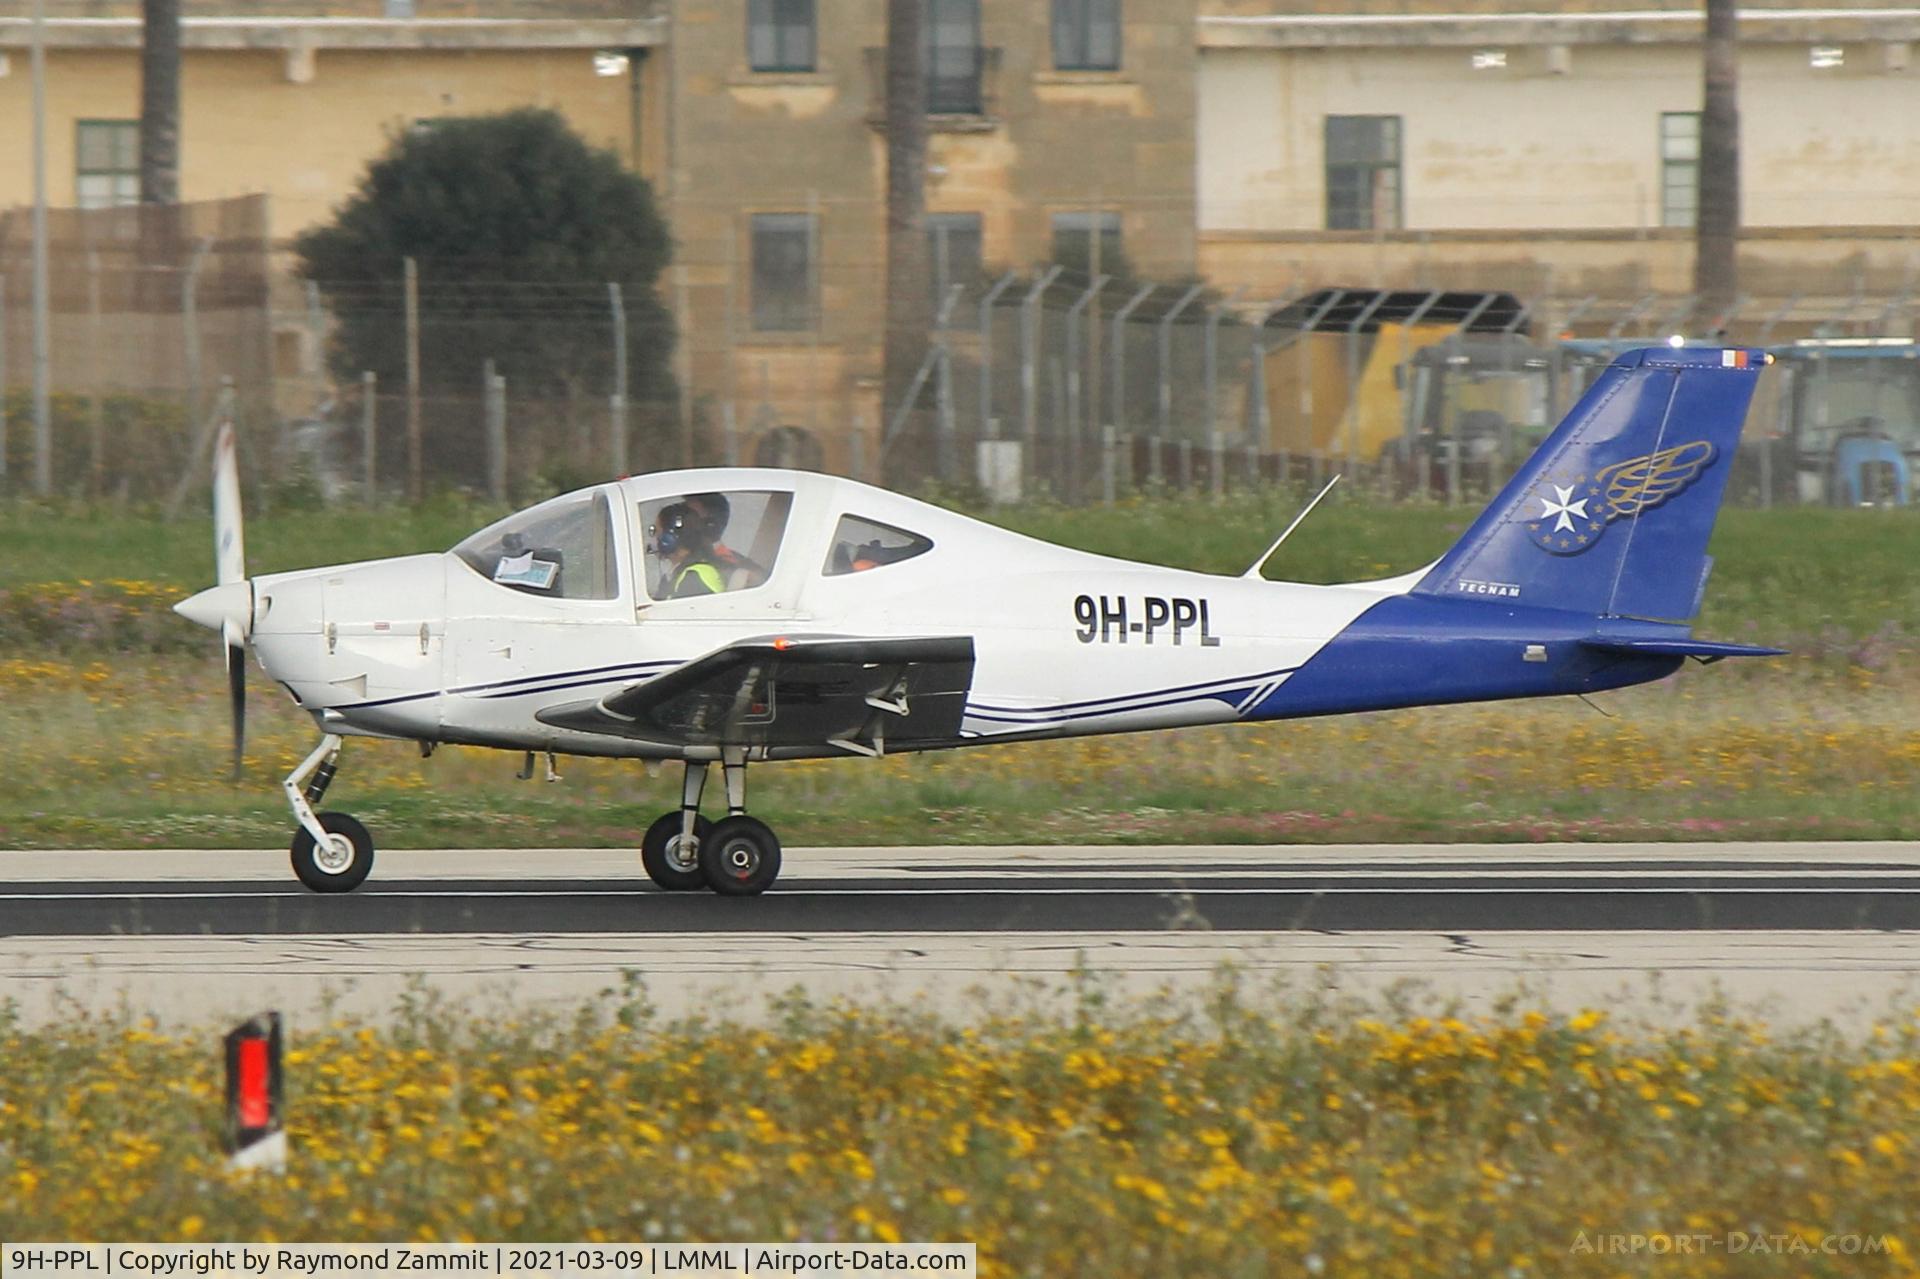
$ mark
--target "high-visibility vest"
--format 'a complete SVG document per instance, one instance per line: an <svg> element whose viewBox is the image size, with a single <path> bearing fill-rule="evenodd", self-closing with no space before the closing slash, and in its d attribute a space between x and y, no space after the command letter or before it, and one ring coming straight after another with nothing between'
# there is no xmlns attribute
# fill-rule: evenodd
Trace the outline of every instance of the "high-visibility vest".
<svg viewBox="0 0 1920 1279"><path fill-rule="evenodd" d="M673 595L678 598L682 592L681 588L691 574L706 586L708 593L717 594L724 592L723 579L718 569L712 564L700 561L694 561L682 567L673 579Z"/></svg>

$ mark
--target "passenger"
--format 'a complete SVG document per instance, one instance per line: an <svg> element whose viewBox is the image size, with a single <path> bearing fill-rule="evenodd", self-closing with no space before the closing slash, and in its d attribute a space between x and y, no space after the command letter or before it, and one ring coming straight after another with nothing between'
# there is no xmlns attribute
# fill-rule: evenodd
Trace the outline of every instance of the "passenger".
<svg viewBox="0 0 1920 1279"><path fill-rule="evenodd" d="M723 574L714 561L712 538L707 525L683 502L676 502L664 508L657 517L654 534L655 546L667 566L659 595L676 599L723 593L727 589Z"/></svg>

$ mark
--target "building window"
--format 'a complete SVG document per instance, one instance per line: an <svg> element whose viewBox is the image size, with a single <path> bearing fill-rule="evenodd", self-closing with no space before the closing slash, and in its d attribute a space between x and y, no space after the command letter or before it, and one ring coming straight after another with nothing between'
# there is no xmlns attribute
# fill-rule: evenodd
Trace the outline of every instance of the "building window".
<svg viewBox="0 0 1920 1279"><path fill-rule="evenodd" d="M976 213L936 213L925 216L932 305L936 316L950 289L956 284L970 291L979 283L983 271L981 216ZM959 323L957 310L950 318L949 323Z"/></svg>
<svg viewBox="0 0 1920 1279"><path fill-rule="evenodd" d="M748 54L751 70L774 72L811 72L815 70L815 0L748 0Z"/></svg>
<svg viewBox="0 0 1920 1279"><path fill-rule="evenodd" d="M1053 0L1052 36L1054 65L1057 70L1116 70L1120 64L1120 0Z"/></svg>
<svg viewBox="0 0 1920 1279"><path fill-rule="evenodd" d="M1326 215L1328 229L1397 229L1401 227L1401 119L1397 116L1328 116L1325 121Z"/></svg>
<svg viewBox="0 0 1920 1279"><path fill-rule="evenodd" d="M937 115L978 114L982 113L980 19L979 0L928 0L924 22L925 76L928 113Z"/></svg>
<svg viewBox="0 0 1920 1279"><path fill-rule="evenodd" d="M76 204L83 210L138 205L140 197L139 162L139 126L137 121L103 120L82 120L77 123L76 150Z"/></svg>
<svg viewBox="0 0 1920 1279"><path fill-rule="evenodd" d="M754 329L762 331L804 331L815 327L814 219L808 214L777 213L753 215L751 254L752 321Z"/></svg>
<svg viewBox="0 0 1920 1279"><path fill-rule="evenodd" d="M1053 261L1068 271L1090 279L1097 274L1117 275L1125 273L1122 255L1122 225L1120 213L1113 211L1072 211L1054 214L1052 218L1052 247Z"/></svg>
<svg viewBox="0 0 1920 1279"><path fill-rule="evenodd" d="M1696 225L1698 193L1700 142L1700 112L1667 112L1660 116L1660 148L1662 183L1661 206L1661 224L1667 227L1690 228Z"/></svg>

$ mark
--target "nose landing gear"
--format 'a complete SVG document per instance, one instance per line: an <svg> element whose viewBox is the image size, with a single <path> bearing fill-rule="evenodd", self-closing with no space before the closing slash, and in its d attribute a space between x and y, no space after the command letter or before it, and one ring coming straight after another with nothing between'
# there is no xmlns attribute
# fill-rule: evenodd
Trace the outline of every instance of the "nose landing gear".
<svg viewBox="0 0 1920 1279"><path fill-rule="evenodd" d="M297 877L312 891L327 893L352 891L366 879L372 868L375 848L370 834L358 820L342 812L314 812L335 774L343 738L327 733L313 752L284 779L283 788L299 824L290 847L291 865Z"/></svg>
<svg viewBox="0 0 1920 1279"><path fill-rule="evenodd" d="M704 887L726 896L753 896L763 892L776 880L782 865L782 849L776 834L764 823L745 814L745 750L724 748L722 758L729 815L717 823L699 816L698 808L708 769L707 761L689 761L686 766L681 809L655 820L642 842L642 866L657 885L674 892Z"/></svg>

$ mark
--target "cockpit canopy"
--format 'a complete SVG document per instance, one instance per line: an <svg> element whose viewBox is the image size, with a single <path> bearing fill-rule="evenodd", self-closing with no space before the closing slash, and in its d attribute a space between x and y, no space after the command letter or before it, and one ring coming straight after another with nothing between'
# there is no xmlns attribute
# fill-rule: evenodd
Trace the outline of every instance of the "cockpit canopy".
<svg viewBox="0 0 1920 1279"><path fill-rule="evenodd" d="M740 489L680 494L642 501L637 513L644 543L644 583L647 594L657 600L749 590L764 585L772 574L786 529L794 495L780 490Z"/></svg>
<svg viewBox="0 0 1920 1279"><path fill-rule="evenodd" d="M574 600L608 600L618 597L612 510L604 490L565 495L508 516L470 536L454 547L451 552L494 583L533 595Z"/></svg>

